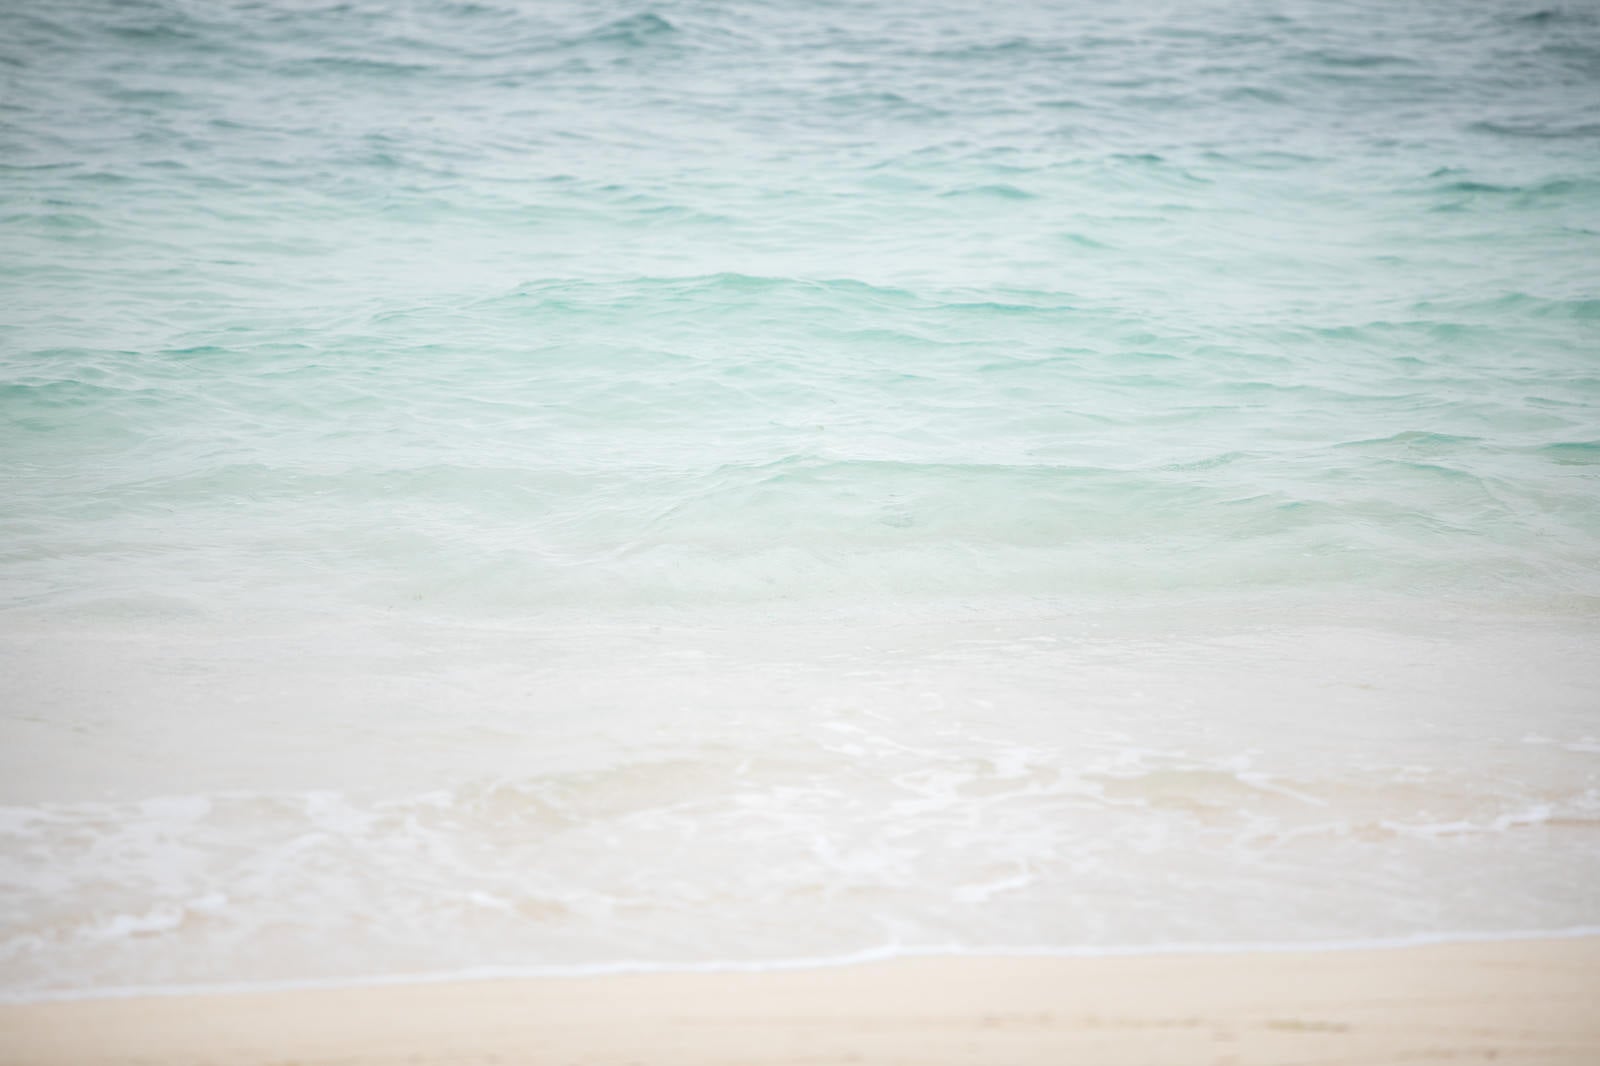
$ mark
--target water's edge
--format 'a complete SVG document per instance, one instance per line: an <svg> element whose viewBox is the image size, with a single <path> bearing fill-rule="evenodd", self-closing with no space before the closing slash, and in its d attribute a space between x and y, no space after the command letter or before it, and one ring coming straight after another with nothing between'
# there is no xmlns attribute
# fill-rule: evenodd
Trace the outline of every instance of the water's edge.
<svg viewBox="0 0 1600 1066"><path fill-rule="evenodd" d="M492 966L412 973L366 975L348 978L215 983L199 985L157 985L15 994L0 991L0 1005L15 1006L49 1003L161 997L246 995L285 992L450 984L468 982L541 979L576 979L636 975L713 974L754 974L835 968L910 959L1038 958L1081 959L1174 956L1319 953L1394 950L1447 944L1492 943L1600 937L1600 924L1542 930L1464 931L1331 941L1171 944L1039 948L1004 946L964 948L957 946L915 948L885 946L842 955L753 961L723 960L694 963L672 964L635 960L567 966Z"/></svg>

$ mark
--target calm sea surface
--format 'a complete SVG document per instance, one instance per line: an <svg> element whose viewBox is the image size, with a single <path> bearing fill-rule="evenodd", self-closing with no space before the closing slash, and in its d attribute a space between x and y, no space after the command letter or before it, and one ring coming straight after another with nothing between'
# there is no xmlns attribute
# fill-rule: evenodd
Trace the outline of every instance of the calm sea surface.
<svg viewBox="0 0 1600 1066"><path fill-rule="evenodd" d="M734 964L914 951L1094 950L1491 934L1600 924L1600 6L1586 0L1022 2L15 0L0 6L0 995L17 996L455 971Z"/></svg>

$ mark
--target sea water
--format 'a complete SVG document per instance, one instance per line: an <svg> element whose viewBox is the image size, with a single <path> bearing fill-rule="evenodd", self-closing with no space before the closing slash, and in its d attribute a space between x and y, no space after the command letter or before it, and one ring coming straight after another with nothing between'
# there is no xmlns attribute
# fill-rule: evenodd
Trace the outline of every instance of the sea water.
<svg viewBox="0 0 1600 1066"><path fill-rule="evenodd" d="M919 951L1123 951L1560 931L1600 922L1600 8L1582 0L775 3L764 0L11 0L0 15L0 988L10 997L439 973L741 966Z"/></svg>

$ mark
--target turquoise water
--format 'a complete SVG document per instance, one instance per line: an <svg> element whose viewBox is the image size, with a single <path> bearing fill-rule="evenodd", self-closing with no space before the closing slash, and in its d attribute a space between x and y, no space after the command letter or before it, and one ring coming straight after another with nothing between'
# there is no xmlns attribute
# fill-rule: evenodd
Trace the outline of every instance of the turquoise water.
<svg viewBox="0 0 1600 1066"><path fill-rule="evenodd" d="M744 0L635 4L21 1L0 15L0 647L8 680L0 729L0 984L19 993L452 969L793 958L877 950L1107 947L1487 932L1600 924L1600 566L1600 12L1589 3L775 4Z"/></svg>
<svg viewBox="0 0 1600 1066"><path fill-rule="evenodd" d="M859 595L1083 594L1347 587L1587 602L1596 596L1600 292L1592 281L1600 220L1600 27L1591 8L1437 5L1129 5L1114 11L1046 5L975 17L968 7L693 5L641 10L477 5L25 5L7 16L5 413L13 602L33 607L143 600L161 588L172 611L236 610L272 596L375 608L414 597L449 611Z"/></svg>

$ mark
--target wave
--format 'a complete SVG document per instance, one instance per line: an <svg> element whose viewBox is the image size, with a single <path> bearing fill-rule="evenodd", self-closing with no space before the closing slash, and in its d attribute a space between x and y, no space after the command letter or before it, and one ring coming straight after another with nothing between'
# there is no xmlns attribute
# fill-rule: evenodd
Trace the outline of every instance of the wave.
<svg viewBox="0 0 1600 1066"><path fill-rule="evenodd" d="M1542 139L1589 139L1600 135L1600 123L1549 121L1529 120L1482 120L1471 124L1470 128L1476 131L1511 138Z"/></svg>
<svg viewBox="0 0 1600 1066"><path fill-rule="evenodd" d="M192 982L212 973L218 945L275 945L241 970L246 979L353 978L374 973L371 957L458 958L457 947L487 963L561 969L633 965L620 960L657 957L663 967L768 966L776 959L845 953L883 939L876 913L892 905L903 950L1008 951L1110 953L1215 942L1220 926L1150 921L1144 908L1238 892L1241 881L1267 893L1318 875L1327 863L1423 866L1465 846L1517 857L1540 834L1591 834L1600 824L1596 795L1499 795L1458 778L1429 782L1414 767L1301 777L1247 769L1248 757L1209 763L1128 749L1045 750L948 729L941 737L892 728L869 713L832 714L811 722L806 735L772 735L680 753L376 800L331 791L160 796L136 802L55 804L0 809L0 877L29 916L0 939L15 997L49 994L67 980L80 989ZM1360 937L1410 928L1379 878L1346 886L1367 901L1362 922L1324 917L1249 927L1288 943ZM365 946L332 960L317 947L336 926ZM1096 920L1085 925L1058 906L1061 898L1096 898ZM692 913L704 939L684 946L672 932ZM1549 926L1574 925L1571 907L1540 916ZM723 940L718 914L732 921L740 942ZM1228 856L1229 875L1210 869L1218 853ZM1537 880L1549 874L1532 864L1518 877Z"/></svg>
<svg viewBox="0 0 1600 1066"><path fill-rule="evenodd" d="M666 18L654 12L647 11L606 23L580 36L568 39L569 46L580 46L590 44L621 45L628 47L644 47L679 33L678 27Z"/></svg>

